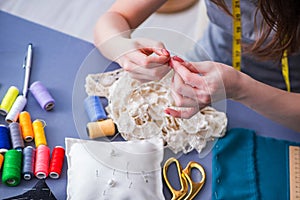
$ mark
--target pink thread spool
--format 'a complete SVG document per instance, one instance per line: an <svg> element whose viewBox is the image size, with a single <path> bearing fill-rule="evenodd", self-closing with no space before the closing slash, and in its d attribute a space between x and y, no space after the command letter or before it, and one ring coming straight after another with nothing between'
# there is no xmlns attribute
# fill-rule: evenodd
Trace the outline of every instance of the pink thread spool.
<svg viewBox="0 0 300 200"><path fill-rule="evenodd" d="M37 178L39 179L43 179L47 178L48 174L49 174L49 170L50 154L50 149L48 146L44 145L39 145L36 150L36 154L35 169L34 173Z"/></svg>
<svg viewBox="0 0 300 200"><path fill-rule="evenodd" d="M55 101L51 95L48 91L46 87L39 81L35 81L37 82L32 83L30 87L30 90L33 95L37 101L44 110L49 111L53 109L55 105Z"/></svg>

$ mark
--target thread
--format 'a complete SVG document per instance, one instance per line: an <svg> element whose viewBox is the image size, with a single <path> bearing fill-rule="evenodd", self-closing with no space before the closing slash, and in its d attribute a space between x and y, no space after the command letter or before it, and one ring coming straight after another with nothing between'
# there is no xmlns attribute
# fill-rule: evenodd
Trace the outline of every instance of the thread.
<svg viewBox="0 0 300 200"><path fill-rule="evenodd" d="M89 96L85 98L84 103L85 110L87 113L89 117L90 121L94 122L97 121L107 119L107 116L104 109L99 97L97 96Z"/></svg>
<svg viewBox="0 0 300 200"><path fill-rule="evenodd" d="M24 148L24 143L21 133L20 126L18 122L12 122L10 125L9 123L10 135L13 149L20 149Z"/></svg>
<svg viewBox="0 0 300 200"><path fill-rule="evenodd" d="M4 157L1 153L0 155L0 170L1 170L4 159Z"/></svg>
<svg viewBox="0 0 300 200"><path fill-rule="evenodd" d="M40 120L36 119L38 120L35 120L32 124L34 135L35 146L37 147L41 145L47 145L46 137L45 134L44 129L45 123L44 123Z"/></svg>
<svg viewBox="0 0 300 200"><path fill-rule="evenodd" d="M11 143L10 139L9 128L4 125L0 125L0 153L3 153L10 149L11 149Z"/></svg>
<svg viewBox="0 0 300 200"><path fill-rule="evenodd" d="M11 86L6 93L3 99L2 100L0 107L0 114L4 116L8 115L7 114L10 110L17 97L19 93L19 91L17 87L13 86Z"/></svg>
<svg viewBox="0 0 300 200"><path fill-rule="evenodd" d="M49 172L49 168L50 154L50 150L48 146L44 145L41 145L37 147L36 152L36 156L35 169L34 173L37 178L40 179L44 179L48 176Z"/></svg>
<svg viewBox="0 0 300 200"><path fill-rule="evenodd" d="M35 81L37 82L32 83L30 87L30 90L33 95L37 101L44 110L49 111L53 109L55 105L55 102L53 98L50 93L49 93L47 89L40 81Z"/></svg>
<svg viewBox="0 0 300 200"><path fill-rule="evenodd" d="M100 137L109 136L113 136L116 132L116 127L112 119L106 119L106 120L94 122L89 122L87 125L87 133L90 138L93 139Z"/></svg>
<svg viewBox="0 0 300 200"><path fill-rule="evenodd" d="M29 146L27 146L27 147L23 149L23 166L22 170L23 178L26 180L31 180L34 175L35 156L35 149L33 147Z"/></svg>
<svg viewBox="0 0 300 200"><path fill-rule="evenodd" d="M49 170L50 172L49 176L54 179L58 179L60 177L63 166L65 152L64 148L60 146L56 146L53 150L50 163L50 166Z"/></svg>
<svg viewBox="0 0 300 200"><path fill-rule="evenodd" d="M11 149L7 151L4 156L4 162L2 176L2 182L8 186L15 186L19 185L21 178L21 174L22 152L20 151L18 151L14 149Z"/></svg>
<svg viewBox="0 0 300 200"><path fill-rule="evenodd" d="M16 122L18 119L19 113L23 110L26 105L27 101L26 97L25 97L21 95L20 96L19 95L13 104L10 110L5 119L7 123Z"/></svg>
<svg viewBox="0 0 300 200"><path fill-rule="evenodd" d="M25 111L24 111L19 114L19 121L21 129L23 140L24 138L25 142L31 142L33 140L34 136L34 134L32 124L31 118L29 112Z"/></svg>

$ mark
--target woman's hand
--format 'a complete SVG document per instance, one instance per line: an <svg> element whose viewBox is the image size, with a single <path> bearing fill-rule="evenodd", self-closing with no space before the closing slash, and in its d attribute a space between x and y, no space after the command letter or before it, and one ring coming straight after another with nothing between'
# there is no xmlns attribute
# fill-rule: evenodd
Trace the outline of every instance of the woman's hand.
<svg viewBox="0 0 300 200"><path fill-rule="evenodd" d="M172 95L175 101L176 106L185 108L183 109L175 110L170 108L166 108L165 112L175 117L190 118L200 110L214 102L222 100L226 98L237 98L239 93L238 86L239 72L235 70L231 67L223 64L209 61L201 62L185 62L180 58L175 56L171 59L170 63L175 72L173 77L171 89L172 89Z"/></svg>
<svg viewBox="0 0 300 200"><path fill-rule="evenodd" d="M129 73L131 77L140 81L141 82L146 82L155 80L159 80L165 76L171 69L168 63L170 59L170 54L165 48L163 43L143 38L138 38L136 39L124 39L126 44L121 44L127 46L126 51L116 59L116 62Z"/></svg>

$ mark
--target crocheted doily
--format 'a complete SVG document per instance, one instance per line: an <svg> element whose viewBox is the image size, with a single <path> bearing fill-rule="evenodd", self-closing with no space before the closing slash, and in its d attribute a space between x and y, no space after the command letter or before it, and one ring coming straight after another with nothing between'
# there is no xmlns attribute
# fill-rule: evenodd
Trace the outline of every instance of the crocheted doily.
<svg viewBox="0 0 300 200"><path fill-rule="evenodd" d="M173 106L174 102L171 96L170 86L171 82L172 72L167 75L161 81L157 82L140 83L139 81L132 79L122 68L114 71L97 74L91 74L86 77L86 91L88 95L94 95L108 98L108 105L106 109L110 118L112 118L114 122L117 126L120 133L125 140L145 139L154 137L163 138L167 146L175 153L180 152L187 153L195 149L200 153L206 145L208 141L212 141L216 138L221 137L225 134L227 123L227 118L225 114L216 110L212 107L206 107L189 119L175 118L164 113L164 109Z"/></svg>

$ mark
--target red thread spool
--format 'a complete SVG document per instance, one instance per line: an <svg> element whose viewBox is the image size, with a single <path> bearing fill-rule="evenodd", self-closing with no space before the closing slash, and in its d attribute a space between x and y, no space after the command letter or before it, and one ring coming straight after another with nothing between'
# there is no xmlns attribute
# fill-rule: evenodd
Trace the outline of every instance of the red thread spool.
<svg viewBox="0 0 300 200"><path fill-rule="evenodd" d="M39 145L36 150L36 156L35 169L35 173L34 171L35 176L39 179L44 179L48 176L49 172L50 153L50 149L48 146L44 145Z"/></svg>
<svg viewBox="0 0 300 200"><path fill-rule="evenodd" d="M50 178L57 179L59 178L62 170L64 160L65 152L64 148L60 146L57 146L53 149L52 156L50 163L50 175L49 173Z"/></svg>

